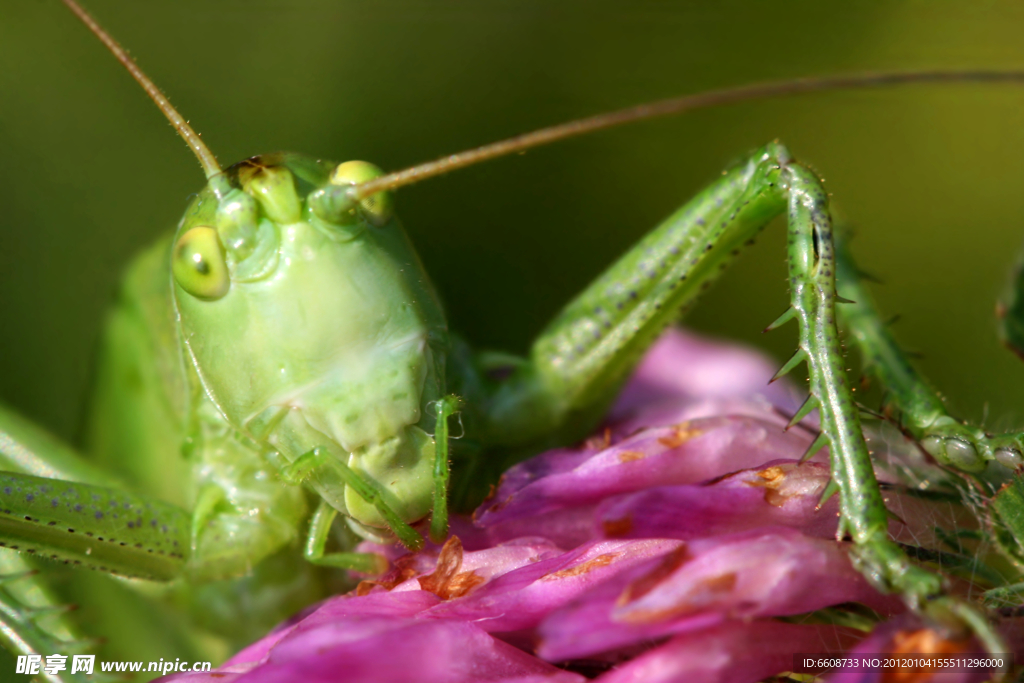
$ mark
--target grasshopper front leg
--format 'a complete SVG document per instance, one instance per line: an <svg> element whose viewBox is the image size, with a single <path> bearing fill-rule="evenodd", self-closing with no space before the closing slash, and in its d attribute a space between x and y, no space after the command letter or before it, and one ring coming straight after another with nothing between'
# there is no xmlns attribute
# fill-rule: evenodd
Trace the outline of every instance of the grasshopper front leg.
<svg viewBox="0 0 1024 683"><path fill-rule="evenodd" d="M143 656L156 652L148 643L164 643L160 657L174 652L197 659L195 647L164 613L151 605L132 626L134 649L109 651L102 649L100 641L86 637L74 616L90 615L93 621L106 619L109 609L117 615L103 624L90 623L90 634L112 636L136 606L137 598L107 577L88 572L65 575L59 594L50 587L55 562L96 566L133 575L159 574L163 579L179 574L189 550L185 512L169 506L159 511L165 521L171 521L170 534L161 541L162 556L142 538L129 542L124 532L141 530L122 505L128 501L134 510L145 509L149 501L124 499L118 481L27 420L0 406L0 487L1 542L8 547L0 549L0 641L11 654L45 656L57 653L69 655L91 653ZM69 656L64 670L51 675L40 669L43 681L84 681L83 673L72 673L72 660ZM67 596L68 581L89 585ZM166 553L171 535L183 549ZM80 613L70 612L71 603L82 601L84 609ZM112 499L120 502L116 513L109 504ZM106 680L97 672L87 680ZM102 603L103 613L90 611ZM103 512L103 520L96 520L96 512Z"/></svg>
<svg viewBox="0 0 1024 683"><path fill-rule="evenodd" d="M0 406L0 545L38 556L128 576L164 580L175 578L182 573L191 551L189 533L190 514L176 506L125 492L118 482L25 419Z"/></svg>
<svg viewBox="0 0 1024 683"><path fill-rule="evenodd" d="M845 376L835 317L835 259L827 195L816 175L791 159L785 148L775 142L755 152L746 163L731 170L646 237L577 298L548 327L534 343L529 360L511 361L506 357L457 355L452 364L461 370L461 388L470 406L483 405L486 411L472 414L473 432L486 444L497 444L513 450L552 431L564 442L579 438L595 425L640 357L661 331L695 300L727 264L773 217L788 214L791 308L779 322L796 317L800 326L800 346L779 376L807 360L810 374L810 397L799 415L818 407L825 441L830 445L832 481L841 496L841 534L854 540L854 558L864 574L883 590L899 592L911 607L962 627L965 621L995 649L999 640L971 608L943 599L940 577L913 564L900 547L888 538L888 519L861 430L858 412ZM503 380L493 378L495 367L509 376Z"/></svg>
<svg viewBox="0 0 1024 683"><path fill-rule="evenodd" d="M51 595L46 585L57 562L94 569L98 572L68 572L61 580L62 601L80 603L91 633L109 638L99 653L109 659L178 657L194 660L222 660L230 645L214 634L226 634L237 647L321 596L323 578L286 543L283 548L276 538L295 539L298 530L281 530L285 512L275 505L276 516L252 516L277 499L259 487L240 494L231 489L216 499L201 493L194 512L135 493L32 423L0 407L0 531L0 560L29 561L37 570L31 576L0 563L0 631L13 638L7 648L15 653L46 655L71 649L82 637L67 614L55 612L63 603L56 598L42 604L34 597ZM202 491L258 475L256 462L231 456L244 445L225 430L206 429L199 446L206 455L199 464L207 474ZM38 632L37 621L48 627L59 615L62 646L38 649L49 642L46 630ZM195 623L187 626L181 614L153 601L173 603L192 614ZM240 514L235 508L247 502L249 514ZM46 616L35 612L45 607L56 614Z"/></svg>

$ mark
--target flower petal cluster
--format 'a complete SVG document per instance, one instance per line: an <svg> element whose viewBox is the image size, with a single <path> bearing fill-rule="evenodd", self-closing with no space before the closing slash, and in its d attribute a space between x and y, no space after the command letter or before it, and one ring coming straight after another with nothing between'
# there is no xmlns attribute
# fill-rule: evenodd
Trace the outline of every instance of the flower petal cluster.
<svg viewBox="0 0 1024 683"><path fill-rule="evenodd" d="M793 668L794 653L842 653L855 646L864 633L800 617L838 604L861 603L885 618L903 611L900 601L877 592L850 564L846 544L836 541L837 499L818 504L829 479L827 450L801 463L815 435L804 428L785 429L786 417L799 407L799 396L783 383L766 385L774 369L758 354L672 330L655 345L621 395L604 428L583 444L547 452L512 467L472 519L456 519L449 542L414 555L363 543L363 549L386 553L393 564L386 575L363 582L351 593L330 599L239 653L214 673L172 675L179 683L363 682L580 682L594 678L603 683L675 681L756 682ZM894 522L894 532L923 538L929 526L908 515Z"/></svg>

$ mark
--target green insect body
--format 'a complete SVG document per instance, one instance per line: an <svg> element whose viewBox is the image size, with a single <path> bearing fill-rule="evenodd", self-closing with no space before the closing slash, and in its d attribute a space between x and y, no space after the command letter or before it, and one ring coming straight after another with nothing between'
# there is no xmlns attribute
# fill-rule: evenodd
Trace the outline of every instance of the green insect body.
<svg viewBox="0 0 1024 683"><path fill-rule="evenodd" d="M776 142L760 148L668 218L579 295L538 337L526 358L475 351L448 330L441 303L396 217L387 188L368 190L382 173L366 162L329 163L288 153L253 157L223 171L166 102L161 106L203 160L210 181L190 205L177 229L132 262L107 322L86 441L88 461L18 416L0 410L0 543L17 550L133 578L132 590L189 611L210 631L235 636L234 646L330 591L340 574L332 568L380 570L380 558L345 548L345 534L419 548L428 519L434 541L447 535L447 500L465 507L509 464L543 446L571 443L595 427L646 348L693 303L748 241L777 215L787 215L791 307L771 328L795 318L800 327L799 348L780 376L807 361L810 398L792 419L794 425L817 408L823 431L810 452L830 445L832 486L841 499L841 531L855 542L854 557L864 574L939 624L972 630L993 653L1002 642L977 608L944 595L941 577L917 565L887 536L888 520L845 371L837 327L837 287L857 300L842 312L874 375L892 390L889 406L908 434L943 465L958 470L992 502L994 531L1009 555L1019 561L1021 483L1013 475L1024 446L1019 434L993 436L955 421L906 360L871 305L843 242L834 247L828 197L819 179ZM0 551L0 637L12 653L44 652L47 647L90 647L21 554ZM449 417L458 412L466 437L449 457ZM213 651L207 635L182 636L182 652ZM111 602L138 611L136 593L117 588ZM65 0L117 54L119 49L69 0Z"/></svg>

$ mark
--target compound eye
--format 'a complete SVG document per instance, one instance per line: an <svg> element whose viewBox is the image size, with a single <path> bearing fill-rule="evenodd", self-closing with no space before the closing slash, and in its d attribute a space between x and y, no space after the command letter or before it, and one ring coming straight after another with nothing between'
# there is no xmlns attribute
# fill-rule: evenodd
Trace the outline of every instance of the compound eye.
<svg viewBox="0 0 1024 683"><path fill-rule="evenodd" d="M230 279L227 267L224 248L215 229L210 227L201 226L190 229L181 236L175 245L172 261L172 270L176 281L185 291L199 299L211 301L224 297L230 286Z"/></svg>
<svg viewBox="0 0 1024 683"><path fill-rule="evenodd" d="M348 161L338 165L331 176L331 183L335 185L356 185L384 175L383 171L374 165L363 161ZM390 192L383 191L359 200L359 206L363 214L373 225L382 226L389 220L392 214L392 197Z"/></svg>

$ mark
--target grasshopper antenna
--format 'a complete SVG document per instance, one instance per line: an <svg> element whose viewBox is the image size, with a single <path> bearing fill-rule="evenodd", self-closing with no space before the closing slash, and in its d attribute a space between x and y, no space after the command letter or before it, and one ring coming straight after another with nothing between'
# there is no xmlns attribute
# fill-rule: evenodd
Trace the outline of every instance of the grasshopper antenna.
<svg viewBox="0 0 1024 683"><path fill-rule="evenodd" d="M74 0L63 0L64 4L69 8L110 51L142 87L169 121L197 157L208 179L222 172L215 156L188 123L172 105L164 94L146 75L119 44Z"/></svg>
<svg viewBox="0 0 1024 683"><path fill-rule="evenodd" d="M541 129L391 173L354 186L349 194L355 199L362 199L377 192L394 189L485 161L512 154L565 139L621 125L700 109L761 99L837 90L895 86L916 83L1001 83L1024 84L1024 70L943 70L875 72L774 81L715 90L642 104Z"/></svg>

